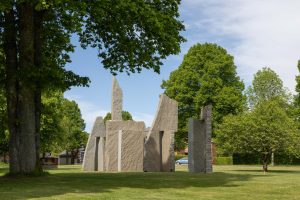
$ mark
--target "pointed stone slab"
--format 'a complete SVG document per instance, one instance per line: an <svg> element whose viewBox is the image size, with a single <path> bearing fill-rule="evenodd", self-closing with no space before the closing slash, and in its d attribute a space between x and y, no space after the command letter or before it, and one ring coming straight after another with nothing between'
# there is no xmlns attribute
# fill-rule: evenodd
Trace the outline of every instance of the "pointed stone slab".
<svg viewBox="0 0 300 200"><path fill-rule="evenodd" d="M83 163L83 170L86 171L94 171L103 170L104 162L104 153L105 143L106 131L103 119L102 117L97 117L94 123L94 125L91 133L89 137L85 151Z"/></svg>
<svg viewBox="0 0 300 200"><path fill-rule="evenodd" d="M116 78L114 76L113 78L112 95L112 107L111 112L112 118L110 119L115 120L122 120L122 100L123 96L121 87L120 87L118 82Z"/></svg>
<svg viewBox="0 0 300 200"><path fill-rule="evenodd" d="M175 100L171 99L165 94L161 94L159 103L156 115L151 128L148 134L145 142L144 157L144 171L152 172L165 171L175 171L174 148L174 135L177 131L178 123L178 104Z"/></svg>

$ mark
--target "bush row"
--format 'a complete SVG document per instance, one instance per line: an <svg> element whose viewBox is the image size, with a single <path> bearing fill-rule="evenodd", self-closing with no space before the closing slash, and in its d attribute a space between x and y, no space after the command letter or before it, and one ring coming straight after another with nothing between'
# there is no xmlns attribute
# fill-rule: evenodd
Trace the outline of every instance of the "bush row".
<svg viewBox="0 0 300 200"><path fill-rule="evenodd" d="M260 156L256 154L233 154L233 164L262 164ZM300 165L300 158L297 158L294 156L289 155L280 153L275 153L274 156L274 164L277 165ZM270 159L271 161L271 158Z"/></svg>

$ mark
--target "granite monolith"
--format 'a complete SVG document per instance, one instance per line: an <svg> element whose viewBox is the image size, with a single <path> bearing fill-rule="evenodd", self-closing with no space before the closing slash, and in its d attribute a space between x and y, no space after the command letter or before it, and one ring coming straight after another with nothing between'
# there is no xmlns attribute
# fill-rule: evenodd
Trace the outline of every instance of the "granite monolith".
<svg viewBox="0 0 300 200"><path fill-rule="evenodd" d="M104 156L105 142L106 132L104 122L102 117L97 117L94 123L93 128L88 140L84 155L83 164L83 170L86 171L101 171L103 170L104 162Z"/></svg>
<svg viewBox="0 0 300 200"><path fill-rule="evenodd" d="M156 115L151 128L147 135L145 143L144 156L144 171L151 172L166 172L175 171L174 148L174 135L177 131L178 123L178 104L175 100L171 99L165 94L161 94L157 110Z"/></svg>
<svg viewBox="0 0 300 200"><path fill-rule="evenodd" d="M121 121L122 119L122 103L123 95L121 87L120 87L118 82L116 78L114 76L113 78L112 95L112 101L111 116L111 120L117 120Z"/></svg>
<svg viewBox="0 0 300 200"><path fill-rule="evenodd" d="M212 106L205 106L201 111L201 119L194 119L190 118L188 126L189 126L188 135L188 166L189 172L198 173L196 172L208 173L212 173L212 155L211 146L212 124L212 119L211 121L212 113Z"/></svg>

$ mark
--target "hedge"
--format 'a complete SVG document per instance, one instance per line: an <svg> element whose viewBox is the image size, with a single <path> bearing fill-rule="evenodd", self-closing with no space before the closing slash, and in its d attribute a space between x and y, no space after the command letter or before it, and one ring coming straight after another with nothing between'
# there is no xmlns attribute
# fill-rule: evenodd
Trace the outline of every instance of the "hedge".
<svg viewBox="0 0 300 200"><path fill-rule="evenodd" d="M260 155L256 154L239 154L235 153L232 157L233 157L233 164L259 164L263 163L261 161ZM300 158L297 158L294 156L289 155L281 153L275 153L274 156L274 164L277 165L300 165Z"/></svg>
<svg viewBox="0 0 300 200"><path fill-rule="evenodd" d="M232 156L228 157L216 157L215 162L216 165L231 165L233 164L233 160Z"/></svg>

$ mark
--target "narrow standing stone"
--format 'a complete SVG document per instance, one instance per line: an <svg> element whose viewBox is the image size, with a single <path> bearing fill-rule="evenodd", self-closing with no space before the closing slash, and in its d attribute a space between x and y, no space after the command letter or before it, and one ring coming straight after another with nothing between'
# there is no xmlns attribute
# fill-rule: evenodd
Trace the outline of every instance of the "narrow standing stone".
<svg viewBox="0 0 300 200"><path fill-rule="evenodd" d="M111 112L112 120L122 120L122 100L123 96L122 94L122 90L119 85L117 80L114 76L113 78L112 95L112 107Z"/></svg>
<svg viewBox="0 0 300 200"><path fill-rule="evenodd" d="M211 173L213 169L212 168L212 156L211 146L212 124L212 106L205 106L201 111L201 119L195 119L189 118L188 145L188 164L189 172L198 172Z"/></svg>

